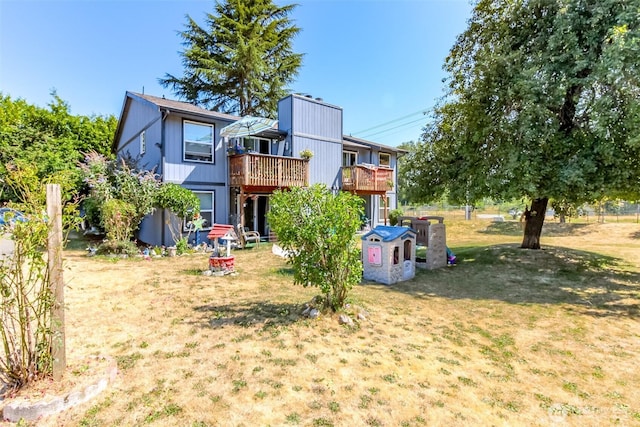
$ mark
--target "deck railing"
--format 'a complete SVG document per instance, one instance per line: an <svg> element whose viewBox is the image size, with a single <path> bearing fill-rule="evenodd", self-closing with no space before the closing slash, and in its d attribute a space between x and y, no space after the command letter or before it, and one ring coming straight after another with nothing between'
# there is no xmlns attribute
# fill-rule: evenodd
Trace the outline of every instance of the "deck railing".
<svg viewBox="0 0 640 427"><path fill-rule="evenodd" d="M384 193L393 189L393 169L380 166L358 165L353 166L346 166L342 167L342 190L364 193Z"/></svg>
<svg viewBox="0 0 640 427"><path fill-rule="evenodd" d="M230 182L232 186L273 188L279 188L302 187L308 186L309 178L309 161L303 159L288 157L266 155L250 153L230 156Z"/></svg>

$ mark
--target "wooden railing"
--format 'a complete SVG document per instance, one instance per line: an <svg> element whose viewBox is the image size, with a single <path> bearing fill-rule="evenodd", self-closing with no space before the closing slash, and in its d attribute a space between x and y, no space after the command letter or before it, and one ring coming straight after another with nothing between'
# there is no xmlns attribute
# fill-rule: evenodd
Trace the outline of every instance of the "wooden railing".
<svg viewBox="0 0 640 427"><path fill-rule="evenodd" d="M297 158L256 154L255 153L230 156L230 182L231 186L245 187L276 188L303 187L308 186L309 180L309 161Z"/></svg>
<svg viewBox="0 0 640 427"><path fill-rule="evenodd" d="M369 193L374 193L383 194L393 189L393 170L387 167L363 165L358 165L354 166L348 166L342 167L342 189L346 191L351 191L364 194Z"/></svg>

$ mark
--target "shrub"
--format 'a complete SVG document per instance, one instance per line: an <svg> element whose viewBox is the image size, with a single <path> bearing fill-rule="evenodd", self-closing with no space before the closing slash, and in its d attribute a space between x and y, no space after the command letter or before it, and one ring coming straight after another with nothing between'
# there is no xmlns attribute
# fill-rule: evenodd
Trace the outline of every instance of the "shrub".
<svg viewBox="0 0 640 427"><path fill-rule="evenodd" d="M156 195L155 205L159 207L168 210L176 217L171 219L171 215L166 221L174 242L178 249L178 253L182 253L186 250L186 241L185 239L183 252L178 246L183 237L181 230L184 219L194 215L200 211L200 201L197 195L192 191L174 183L163 183L160 187Z"/></svg>
<svg viewBox="0 0 640 427"><path fill-rule="evenodd" d="M324 306L336 311L343 307L348 291L361 280L362 270L360 253L355 240L355 233L360 228L363 199L346 192L341 192L335 195L323 185L317 184L308 188L293 188L289 191L276 191L270 199L271 209L267 216L270 225L277 235L284 250L294 254L287 259L294 266L294 283L306 286L315 286L320 288L324 295Z"/></svg>
<svg viewBox="0 0 640 427"><path fill-rule="evenodd" d="M19 389L30 382L51 374L53 365L51 350L53 336L51 326L51 312L53 301L47 269L46 252L41 249L46 246L48 230L44 217L34 215L26 222L17 222L0 227L0 234L11 234L14 245L13 255L0 259L0 332L2 337L3 349L0 361L0 382L6 384L9 391Z"/></svg>
<svg viewBox="0 0 640 427"><path fill-rule="evenodd" d="M96 252L97 255L118 254L130 256L135 256L139 254L139 250L134 242L128 240L114 241L108 240L98 245Z"/></svg>
<svg viewBox="0 0 640 427"><path fill-rule="evenodd" d="M133 234L134 229L137 224L135 224L135 207L130 203L117 199L112 199L105 202L102 206L102 217L107 239L111 241L129 241Z"/></svg>
<svg viewBox="0 0 640 427"><path fill-rule="evenodd" d="M389 212L389 222L391 226L394 226L398 224L399 217L403 215L403 210L398 208L399 209L394 209Z"/></svg>

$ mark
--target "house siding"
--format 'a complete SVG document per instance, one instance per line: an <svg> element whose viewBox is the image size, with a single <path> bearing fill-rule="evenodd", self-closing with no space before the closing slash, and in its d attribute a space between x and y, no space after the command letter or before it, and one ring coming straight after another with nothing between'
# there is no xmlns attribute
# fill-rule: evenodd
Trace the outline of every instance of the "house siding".
<svg viewBox="0 0 640 427"><path fill-rule="evenodd" d="M340 183L340 170L342 155L342 109L315 99L296 95L291 95L280 101L278 114L280 129L288 131L287 142L289 148L283 151L294 157L299 157L300 151L308 149L315 153L309 164L310 172L309 184L324 183L327 187L337 189Z"/></svg>
<svg viewBox="0 0 640 427"><path fill-rule="evenodd" d="M161 173L161 150L160 146L161 142L161 113L157 106L150 103L142 103L127 99L126 117L117 147L117 154L120 156L127 154L134 158L140 156L140 166L146 169L155 169L157 173ZM146 153L141 156L140 149L140 135L143 130L145 132L146 144Z"/></svg>

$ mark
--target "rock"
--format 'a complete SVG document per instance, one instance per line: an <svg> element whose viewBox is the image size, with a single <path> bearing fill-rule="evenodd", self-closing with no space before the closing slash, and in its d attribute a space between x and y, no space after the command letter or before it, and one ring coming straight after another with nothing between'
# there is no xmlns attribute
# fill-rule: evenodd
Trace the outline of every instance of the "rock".
<svg viewBox="0 0 640 427"><path fill-rule="evenodd" d="M348 315L344 314L340 314L339 319L339 323L345 325L351 326L353 325L353 321Z"/></svg>
<svg viewBox="0 0 640 427"><path fill-rule="evenodd" d="M315 309L311 309L308 315L309 318L314 319L318 318L320 316L320 312L319 310L314 308Z"/></svg>
<svg viewBox="0 0 640 427"><path fill-rule="evenodd" d="M368 313L364 312L359 312L357 315L357 319L360 321L366 321Z"/></svg>

